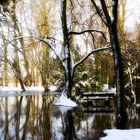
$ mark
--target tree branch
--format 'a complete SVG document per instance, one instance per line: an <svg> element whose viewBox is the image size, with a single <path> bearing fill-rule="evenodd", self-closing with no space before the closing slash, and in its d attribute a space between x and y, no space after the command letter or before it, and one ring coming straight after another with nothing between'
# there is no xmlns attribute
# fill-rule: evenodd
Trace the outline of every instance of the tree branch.
<svg viewBox="0 0 140 140"><path fill-rule="evenodd" d="M69 32L69 35L80 35L86 33L90 33L94 32L102 34L103 37L106 42L107 42L107 40L103 31L99 30L89 29L87 30L86 30L79 32L73 31Z"/></svg>
<svg viewBox="0 0 140 140"><path fill-rule="evenodd" d="M109 44L107 45L106 46L102 48L98 48L94 50L93 50L89 53L87 55L74 65L73 70L73 74L74 74L76 67L82 63L91 55L96 52L102 51L108 49L112 48L111 47Z"/></svg>
<svg viewBox="0 0 140 140"><path fill-rule="evenodd" d="M17 37L12 40L8 42L8 44L15 40L19 40L18 39L31 37L35 38L40 41L46 44L54 53L58 59L63 69L65 70L65 68L62 61L56 52L51 45L47 42L46 41L46 40L34 35L30 35L28 36L23 36ZM49 39L53 39L55 38L49 37L46 38Z"/></svg>
<svg viewBox="0 0 140 140"><path fill-rule="evenodd" d="M40 40L32 42L30 44L25 47L25 49L26 49L35 44L41 41L38 41Z"/></svg>
<svg viewBox="0 0 140 140"><path fill-rule="evenodd" d="M107 8L106 4L104 0L100 0L101 5L103 10L104 15L106 19L107 24L109 25L111 22L110 16L108 11Z"/></svg>

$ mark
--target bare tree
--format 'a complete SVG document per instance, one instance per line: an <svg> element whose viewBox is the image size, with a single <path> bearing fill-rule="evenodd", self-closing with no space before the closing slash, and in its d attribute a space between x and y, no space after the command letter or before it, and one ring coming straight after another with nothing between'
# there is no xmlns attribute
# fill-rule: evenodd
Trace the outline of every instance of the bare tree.
<svg viewBox="0 0 140 140"><path fill-rule="evenodd" d="M73 84L73 82L74 74L77 67L82 63L92 54L96 52L97 52L111 48L110 47L110 45L108 43L105 47L101 48L98 48L93 50L84 57L81 60L74 64L72 62L71 47L70 40L71 42L71 37L74 35L81 35L87 33L91 34L95 33L99 33L100 34L105 38L105 36L103 32L98 30L94 30L90 29L81 31L82 32L71 31L68 29L67 20L67 0L63 0L65 1L61 1L61 21L62 25L63 39L63 48L64 46L63 53L63 60L59 59L62 66L64 70L65 80L65 87L63 93L66 96L71 97L72 90L74 82ZM47 37L45 41L51 46L51 44L49 42L51 38L49 37ZM56 55L56 52L55 53Z"/></svg>
<svg viewBox="0 0 140 140"><path fill-rule="evenodd" d="M105 50L110 48L110 46L106 40L106 38L104 32L100 31L101 30L88 29L80 31L81 32L75 31L71 31L68 26L67 19L67 11L68 1L66 0L62 1L61 2L61 22L62 26L63 42L63 46L61 47L65 48L61 50L63 50L63 57L62 59L56 51L54 47L55 47L55 41L56 39L52 37L47 36L45 39L43 39L34 35L27 36L29 37L33 37L40 41L45 43L47 46L45 47L49 47L54 53L58 59L64 71L65 79L65 87L63 93L66 97L71 97L72 91L72 89L74 85L74 80L73 82L75 72L77 67L81 64L94 53L97 52ZM71 52L72 46L71 48L71 43L70 43L72 36L79 36L85 34L85 33L89 33L89 35L93 36L94 33L99 34L102 36L106 43L105 47L100 48L96 48L91 51L91 52L86 55L80 60L74 64L73 65L73 60ZM20 36L22 37L18 37L17 40L23 37L25 36Z"/></svg>

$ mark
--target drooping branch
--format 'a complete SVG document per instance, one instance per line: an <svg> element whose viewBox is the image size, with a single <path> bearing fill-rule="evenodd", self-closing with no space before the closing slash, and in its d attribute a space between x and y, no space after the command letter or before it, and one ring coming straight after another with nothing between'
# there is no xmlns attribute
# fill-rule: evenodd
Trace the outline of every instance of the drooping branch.
<svg viewBox="0 0 140 140"><path fill-rule="evenodd" d="M86 33L90 33L94 32L99 33L103 36L104 39L107 43L107 40L103 31L99 30L89 29L85 30L84 30L80 32L73 31L69 32L69 35L80 35Z"/></svg>
<svg viewBox="0 0 140 140"><path fill-rule="evenodd" d="M35 41L26 46L25 49L26 49L35 44L41 41L38 40L36 41Z"/></svg>
<svg viewBox="0 0 140 140"><path fill-rule="evenodd" d="M14 40L18 40L18 39L31 37L35 38L40 41L46 44L53 52L58 59L63 69L65 70L65 68L62 62L62 61L59 56L56 52L55 50L46 40L34 35L30 35L26 36L23 36L17 37L12 40L8 42L8 44L14 41ZM52 40L52 37L48 37L46 38L51 38Z"/></svg>
<svg viewBox="0 0 140 140"><path fill-rule="evenodd" d="M84 57L78 62L73 66L73 76L75 71L75 70L77 66L78 66L82 63L91 55L96 52L102 51L108 49L112 48L111 47L109 44L107 45L106 46L102 48L98 48L93 50Z"/></svg>
<svg viewBox="0 0 140 140"><path fill-rule="evenodd" d="M7 45L10 44L15 47L15 45L11 42L13 41L8 42L8 41L3 35L2 38L0 35L0 39L1 38L5 41L9 43L7 43ZM20 52L22 54L24 53L18 48L15 49ZM0 45L4 47L1 48L3 48L5 47L2 45Z"/></svg>

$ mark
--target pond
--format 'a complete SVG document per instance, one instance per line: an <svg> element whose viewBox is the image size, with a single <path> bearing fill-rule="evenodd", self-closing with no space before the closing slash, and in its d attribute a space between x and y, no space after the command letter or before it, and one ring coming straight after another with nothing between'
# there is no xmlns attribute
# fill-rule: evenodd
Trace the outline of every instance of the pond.
<svg viewBox="0 0 140 140"><path fill-rule="evenodd" d="M53 102L58 98L58 94L38 93L33 92L31 96L29 93L24 93L25 96L14 96L20 93L0 93L0 139L3 140L64 140L72 140L76 139L83 140L97 140L104 135L103 130L105 129L116 128L116 121L115 112L109 113L90 113L84 112L82 106L77 107L72 109L63 107L58 107L53 105ZM129 122L137 125L130 125L127 127L138 127L140 126L139 116L137 122Z"/></svg>

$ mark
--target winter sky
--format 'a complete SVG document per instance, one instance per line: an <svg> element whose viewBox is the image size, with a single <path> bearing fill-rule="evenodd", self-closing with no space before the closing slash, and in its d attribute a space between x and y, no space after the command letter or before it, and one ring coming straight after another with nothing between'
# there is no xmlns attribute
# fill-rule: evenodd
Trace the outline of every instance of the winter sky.
<svg viewBox="0 0 140 140"><path fill-rule="evenodd" d="M127 0L126 11L126 28L130 30L134 28L136 22L139 23L140 23L140 0Z"/></svg>

